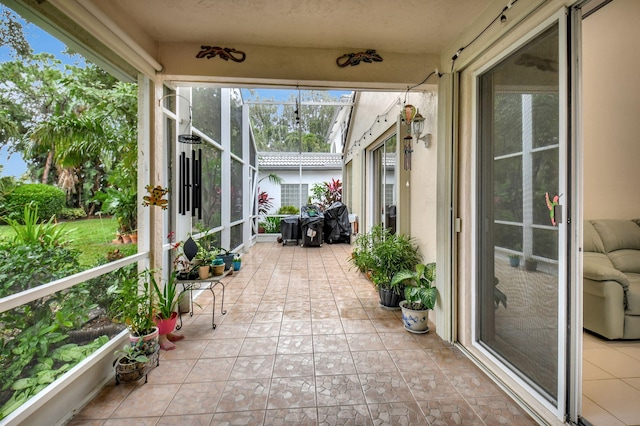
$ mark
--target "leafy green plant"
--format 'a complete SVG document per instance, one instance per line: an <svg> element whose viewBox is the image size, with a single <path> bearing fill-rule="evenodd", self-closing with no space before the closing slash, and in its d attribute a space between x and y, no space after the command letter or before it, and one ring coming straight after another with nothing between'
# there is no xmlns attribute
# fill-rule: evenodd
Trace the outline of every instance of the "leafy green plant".
<svg viewBox="0 0 640 426"><path fill-rule="evenodd" d="M39 208L39 219L43 220L47 220L59 214L65 206L66 200L66 194L60 189L49 185L41 184L25 184L18 186L5 196L5 200L7 212L7 216L18 221L22 219L22 213L24 206L32 203Z"/></svg>
<svg viewBox="0 0 640 426"><path fill-rule="evenodd" d="M115 297L110 307L113 320L126 324L131 334L139 337L150 333L155 326L153 319L153 307L150 300L150 271L146 270L134 276L125 276L120 280L116 282L106 291L111 294Z"/></svg>
<svg viewBox="0 0 640 426"><path fill-rule="evenodd" d="M349 261L362 272L371 272L372 281L378 288L391 289L390 282L396 273L404 269L412 269L421 261L422 257L416 244L412 238L403 234L393 234L387 229L382 228L382 225L375 225L369 233L360 234L356 239L355 246Z"/></svg>
<svg viewBox="0 0 640 426"><path fill-rule="evenodd" d="M300 213L300 209L294 206L290 205L291 206L281 206L278 211L277 214L282 215L296 215Z"/></svg>
<svg viewBox="0 0 640 426"><path fill-rule="evenodd" d="M434 284L436 277L436 264L434 262L426 264L417 264L414 270L403 270L396 273L391 281L391 286L396 287L404 284L404 292L406 303L406 307L413 310L418 310L433 309L437 298L438 291Z"/></svg>
<svg viewBox="0 0 640 426"><path fill-rule="evenodd" d="M161 290L160 287L152 273L150 273L150 281L153 287L157 299L154 304L154 308L156 317L162 319L167 319L171 318L172 314L178 310L176 308L183 294L184 293L178 293L176 286L177 272L173 271L169 276L169 278Z"/></svg>
<svg viewBox="0 0 640 426"><path fill-rule="evenodd" d="M329 182L315 183L311 189L313 203L319 205L322 210L324 210L331 206L333 203L342 200L342 184L340 180L333 179Z"/></svg>
<svg viewBox="0 0 640 426"><path fill-rule="evenodd" d="M60 219L71 220L84 218L88 215L87 214L83 208L70 208L64 207L60 212L59 217Z"/></svg>
<svg viewBox="0 0 640 426"><path fill-rule="evenodd" d="M29 203L24 206L22 220L20 221L8 218L5 219L15 233L14 241L16 244L37 245L41 245L47 247L52 247L61 246L68 242L69 231L62 225L57 224L53 222L54 218L52 217L46 222L39 223L38 205L33 203Z"/></svg>
<svg viewBox="0 0 640 426"><path fill-rule="evenodd" d="M266 219L258 224L263 227L264 227L265 231L265 233L279 233L280 231L281 219L278 217L269 216L264 218Z"/></svg>
<svg viewBox="0 0 640 426"><path fill-rule="evenodd" d="M126 345L121 349L115 351L115 355L120 355L118 359L121 363L129 364L134 363L145 363L149 361L149 359L146 355L144 351L138 343L134 345Z"/></svg>
<svg viewBox="0 0 640 426"><path fill-rule="evenodd" d="M117 221L119 226L120 233L129 233L137 229L137 191L133 188L116 188L112 187L106 189L107 198L102 210L108 214L112 214Z"/></svg>
<svg viewBox="0 0 640 426"><path fill-rule="evenodd" d="M25 377L19 378L14 381L6 381L3 390L9 389L13 392L0 409L0 419L4 418L27 401L30 398L39 392L82 360L109 341L108 336L100 336L90 343L82 346L75 344L67 344L59 347L49 354L39 356L37 362L30 371L29 377Z"/></svg>

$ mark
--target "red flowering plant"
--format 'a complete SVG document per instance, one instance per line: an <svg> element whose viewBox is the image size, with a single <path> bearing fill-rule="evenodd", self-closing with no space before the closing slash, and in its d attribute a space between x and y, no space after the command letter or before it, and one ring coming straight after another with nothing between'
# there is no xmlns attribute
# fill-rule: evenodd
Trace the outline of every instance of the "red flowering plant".
<svg viewBox="0 0 640 426"><path fill-rule="evenodd" d="M258 188L259 193L258 196L258 214L263 215L267 215L273 207L273 203L272 205L273 198L269 196L266 191L262 191Z"/></svg>
<svg viewBox="0 0 640 426"><path fill-rule="evenodd" d="M184 253L183 249L184 241L179 241L177 242L173 241L175 237L175 232L171 231L167 237L171 246L173 261L173 266L175 271L179 274L184 273L188 273L192 268L191 262L188 259Z"/></svg>

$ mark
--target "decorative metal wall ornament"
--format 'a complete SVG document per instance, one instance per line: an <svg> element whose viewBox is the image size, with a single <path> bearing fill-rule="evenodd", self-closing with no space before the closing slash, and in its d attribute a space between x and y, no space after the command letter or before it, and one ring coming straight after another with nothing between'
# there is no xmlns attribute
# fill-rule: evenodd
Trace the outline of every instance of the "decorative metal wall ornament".
<svg viewBox="0 0 640 426"><path fill-rule="evenodd" d="M163 197L169 192L169 188L164 188L159 185L153 188L150 184L145 187L149 195L143 196L143 206L155 205L160 206L165 211L168 207L168 200Z"/></svg>
<svg viewBox="0 0 640 426"><path fill-rule="evenodd" d="M357 65L361 62L373 63L374 62L382 62L383 58L372 49L370 49L363 52L353 53L349 53L341 56L336 59L337 65L341 67L345 67L349 65L353 66Z"/></svg>
<svg viewBox="0 0 640 426"><path fill-rule="evenodd" d="M237 50L233 48L224 48L216 46L201 46L201 50L196 56L196 58L205 58L210 59L218 56L222 59L226 61L230 59L235 62L242 62L246 59L246 55L244 52Z"/></svg>

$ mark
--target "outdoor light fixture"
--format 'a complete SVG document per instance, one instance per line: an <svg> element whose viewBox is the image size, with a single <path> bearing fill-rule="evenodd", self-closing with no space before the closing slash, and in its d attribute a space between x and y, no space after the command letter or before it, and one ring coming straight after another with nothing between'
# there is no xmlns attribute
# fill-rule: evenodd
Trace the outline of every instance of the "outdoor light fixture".
<svg viewBox="0 0 640 426"><path fill-rule="evenodd" d="M425 122L425 118L418 112L413 119L411 126L412 133L413 133L418 141L422 141L425 143L425 147L428 148L430 147L431 139L431 134L427 134L422 137L422 133L424 130Z"/></svg>
<svg viewBox="0 0 640 426"><path fill-rule="evenodd" d="M418 139L422 133L424 129L425 121L424 117L419 113L417 113L414 118L411 124L412 132Z"/></svg>

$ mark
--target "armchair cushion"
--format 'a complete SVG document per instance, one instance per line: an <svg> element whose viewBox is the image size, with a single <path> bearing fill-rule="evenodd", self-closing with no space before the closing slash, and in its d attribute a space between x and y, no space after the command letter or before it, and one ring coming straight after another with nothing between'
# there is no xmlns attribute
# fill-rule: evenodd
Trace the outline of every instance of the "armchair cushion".
<svg viewBox="0 0 640 426"><path fill-rule="evenodd" d="M640 250L640 226L629 220L604 219L602 220L595 220L591 221L595 229L599 235L604 245L605 252L608 253L618 250L628 249L635 250Z"/></svg>
<svg viewBox="0 0 640 426"><path fill-rule="evenodd" d="M586 256L583 266L583 276L594 281L616 281L626 290L629 286L629 280L625 274L611 266L611 267L591 261L587 261Z"/></svg>
<svg viewBox="0 0 640 426"><path fill-rule="evenodd" d="M605 253L604 245L600 236L596 230L591 222L587 220L588 221L584 221L583 236L583 248L584 252Z"/></svg>

